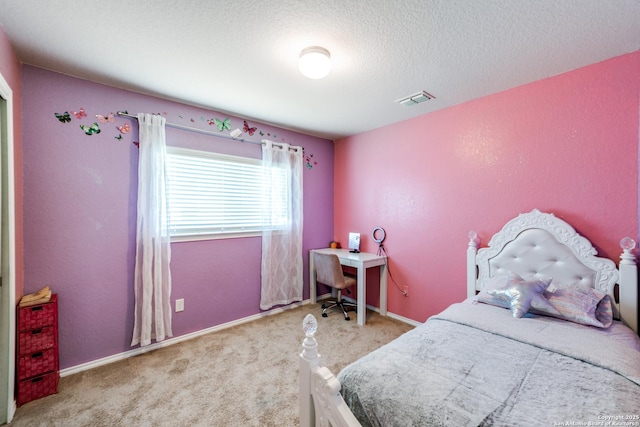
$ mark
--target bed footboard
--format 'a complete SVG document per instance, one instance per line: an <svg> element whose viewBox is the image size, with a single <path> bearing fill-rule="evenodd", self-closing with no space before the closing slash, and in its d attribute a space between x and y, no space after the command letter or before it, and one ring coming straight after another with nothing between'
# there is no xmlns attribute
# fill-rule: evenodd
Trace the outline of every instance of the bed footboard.
<svg viewBox="0 0 640 427"><path fill-rule="evenodd" d="M327 427L331 426L338 427L361 427L361 425L350 411L340 393L341 385L335 376L325 367L321 366L321 359L317 349L317 342L315 338L315 333L317 329L317 321L313 315L309 314L303 319L303 329L305 333L305 338L302 345L303 349L300 355L299 383L300 387L299 396L300 409L299 414L301 427Z"/></svg>

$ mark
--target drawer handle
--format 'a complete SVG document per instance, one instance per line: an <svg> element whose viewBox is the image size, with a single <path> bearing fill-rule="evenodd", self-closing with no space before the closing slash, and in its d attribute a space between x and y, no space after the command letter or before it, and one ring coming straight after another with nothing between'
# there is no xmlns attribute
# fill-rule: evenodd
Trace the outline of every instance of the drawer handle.
<svg viewBox="0 0 640 427"><path fill-rule="evenodd" d="M39 377L37 378L36 378L31 381L33 383L31 384L39 382L43 380L43 377Z"/></svg>
<svg viewBox="0 0 640 427"><path fill-rule="evenodd" d="M36 306L31 309L32 313L34 311L38 311L43 309L43 306Z"/></svg>
<svg viewBox="0 0 640 427"><path fill-rule="evenodd" d="M43 352L37 352L31 355L32 359L43 357Z"/></svg>
<svg viewBox="0 0 640 427"><path fill-rule="evenodd" d="M42 328L38 329L35 329L31 331L31 334L34 335L40 334L44 331L43 330Z"/></svg>

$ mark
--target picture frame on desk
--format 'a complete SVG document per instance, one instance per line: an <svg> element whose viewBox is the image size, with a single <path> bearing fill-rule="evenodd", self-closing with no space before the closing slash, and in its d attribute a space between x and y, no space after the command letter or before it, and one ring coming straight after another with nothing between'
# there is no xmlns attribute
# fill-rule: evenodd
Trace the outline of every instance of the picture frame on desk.
<svg viewBox="0 0 640 427"><path fill-rule="evenodd" d="M348 247L351 253L359 253L360 251L360 233L358 233L350 232L349 234Z"/></svg>

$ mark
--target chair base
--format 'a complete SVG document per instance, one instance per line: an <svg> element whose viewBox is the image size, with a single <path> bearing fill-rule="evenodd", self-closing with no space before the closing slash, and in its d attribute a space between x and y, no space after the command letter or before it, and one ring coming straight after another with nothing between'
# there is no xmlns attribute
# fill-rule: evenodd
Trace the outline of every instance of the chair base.
<svg viewBox="0 0 640 427"><path fill-rule="evenodd" d="M353 303L340 300L335 301L331 301L327 303L323 303L321 307L322 307L322 317L328 317L327 311L338 308L342 310L345 320L349 321L350 318L347 312L347 308L352 308L356 309L357 305Z"/></svg>

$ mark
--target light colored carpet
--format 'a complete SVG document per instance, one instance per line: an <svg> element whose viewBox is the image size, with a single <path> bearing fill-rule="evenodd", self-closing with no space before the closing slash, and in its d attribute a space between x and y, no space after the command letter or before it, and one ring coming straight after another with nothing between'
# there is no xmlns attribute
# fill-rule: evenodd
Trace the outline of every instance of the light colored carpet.
<svg viewBox="0 0 640 427"><path fill-rule="evenodd" d="M58 394L28 403L19 408L10 426L234 426L298 426L298 384L299 356L303 339L302 322L307 313L315 314L320 326L316 335L323 362L335 375L345 366L413 328L405 323L369 311L365 327L357 326L354 312L351 321L345 321L340 313L334 312L324 319L320 315L320 305L306 305L284 312L104 366L61 378Z"/></svg>

